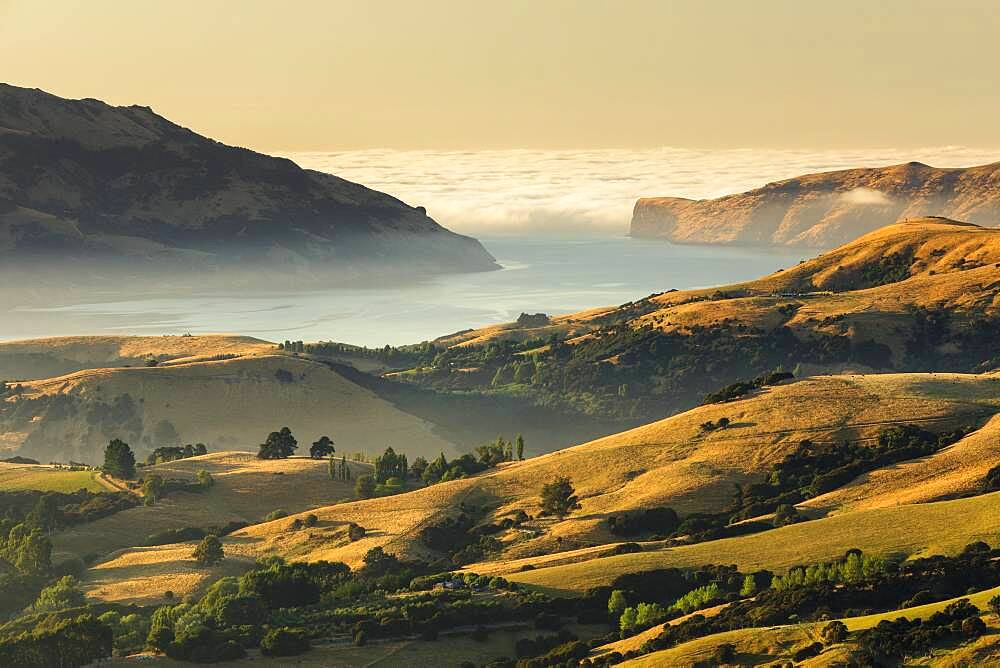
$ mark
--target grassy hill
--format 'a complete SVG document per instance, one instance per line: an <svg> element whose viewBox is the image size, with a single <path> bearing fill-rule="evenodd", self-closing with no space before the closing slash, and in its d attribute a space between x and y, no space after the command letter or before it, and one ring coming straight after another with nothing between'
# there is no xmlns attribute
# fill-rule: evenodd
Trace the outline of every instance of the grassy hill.
<svg viewBox="0 0 1000 668"><path fill-rule="evenodd" d="M500 573L513 580L572 595L610 582L616 575L674 565L689 566L722 561L748 567L781 569L812 559L831 558L854 546L913 554L958 550L974 537L998 536L993 520L1000 494L912 506L891 506L864 511L836 513L827 518L742 537L662 549L663 543L647 543L644 553L605 556L622 539L610 533L606 520L610 515L636 509L667 505L686 515L695 512L719 512L731 502L735 485L758 481L804 439L834 444L846 439L871 444L879 431L892 424L913 423L935 431L985 422L986 426L950 447L960 450L973 440L996 444L996 421L988 419L997 411L1000 377L992 375L924 374L815 377L768 388L735 402L706 406L627 432L521 462L508 463L478 476L439 484L392 497L351 502L312 510L320 518L316 531L288 531L292 518L249 527L224 539L227 553L244 560L274 554L296 559L344 561L356 567L367 550L378 545L391 553L426 558L435 556L419 539L421 529L466 510L476 513L478 523L496 522L522 511L534 518L495 535L504 543L502 552L467 569L479 573ZM541 487L562 474L571 478L583 506L564 521L538 517ZM183 568L186 554L171 547L124 552L121 560L139 559L160 569ZM973 474L953 476L954 486L928 493L922 500L937 501L972 492L981 481L976 476L982 461L967 462ZM345 536L347 522L357 522L369 531L364 539L351 543ZM729 416L730 428L705 434L700 423ZM535 570L518 572L529 563Z"/></svg>
<svg viewBox="0 0 1000 668"><path fill-rule="evenodd" d="M807 374L855 371L974 371L994 369L1000 362L990 343L1000 332L1000 315L995 297L1000 281L1000 231L931 217L892 225L793 267L753 281L716 288L665 292L623 305L552 318L548 323L510 324L465 332L438 340L435 356L399 377L410 382L450 390L486 389L532 397L537 403L563 406L581 413L652 419L698 404L705 395L738 380L748 380L779 367Z"/></svg>
<svg viewBox="0 0 1000 668"><path fill-rule="evenodd" d="M717 648L723 644L734 644L739 659L752 665L791 660L795 650L821 639L820 632L826 622L815 622L762 629L743 629L711 635L618 664L632 668L672 665L692 665L699 661L710 661ZM938 651L917 665L945 666L974 665L994 665L990 660L1000 659L1000 649L997 645L997 631L1000 627L1000 619L988 614L990 633L978 641ZM841 619L850 631L854 632L871 628L883 620L908 619L926 619L960 599L955 598L880 614ZM843 661L845 649L851 644L847 642L833 645L822 654L799 665L819 667L837 665L836 661ZM999 587L962 597L984 612L988 612L987 601L1000 593ZM601 647L597 651L629 651L634 643L620 642ZM654 635L658 628L644 635Z"/></svg>
<svg viewBox="0 0 1000 668"><path fill-rule="evenodd" d="M257 352L219 359L183 358L153 367L92 368L63 376L23 382L21 390L0 404L0 415L8 449L18 447L21 454L46 460L100 462L102 449L112 437L127 440L141 456L156 446L180 442L204 442L212 449L245 449L252 452L268 433L284 425L290 426L304 448L323 433L334 437L341 452L380 451L388 444L404 445L412 456L455 452L453 445L433 432L430 424L401 410L323 364L290 356ZM137 355L153 351L137 342Z"/></svg>
<svg viewBox="0 0 1000 668"><path fill-rule="evenodd" d="M0 492L5 491L33 490L63 492L73 492L82 488L96 493L110 488L102 482L96 472L86 470L74 471L43 465L0 463Z"/></svg>
<svg viewBox="0 0 1000 668"><path fill-rule="evenodd" d="M219 572L197 568L188 558L193 548L189 545L142 548L147 536L163 531L188 527L206 528L234 522L257 523L272 511L281 510L294 514L354 498L353 482L330 480L326 461L299 457L282 460L260 460L246 453L221 452L155 465L144 471L170 479L194 480L197 470L207 470L216 483L203 493L172 492L153 506L138 506L95 521L57 532L53 537L53 561L100 556L101 560L90 572L90 582L99 595L110 600L145 600L159 598L168 589L181 593L192 589L208 578L219 577ZM354 478L371 471L371 465L349 461ZM160 568L158 559L165 552L173 556L172 568ZM231 558L226 565L230 571L241 571L248 564ZM133 548L126 554L114 554L126 548ZM278 520L279 525L289 524L292 520Z"/></svg>
<svg viewBox="0 0 1000 668"><path fill-rule="evenodd" d="M151 358L162 364L194 361L225 356L240 356L274 351L274 344L250 337L230 335L200 335L196 336L88 336L60 337L0 342L0 379L10 382L21 380L50 378L88 369L145 365Z"/></svg>
<svg viewBox="0 0 1000 668"><path fill-rule="evenodd" d="M964 168L936 168L916 162L873 168L859 168L812 174L779 181L742 193L704 200L669 197L642 198L636 201L630 231L631 236L669 239L677 243L768 244L825 247L844 242L880 226L907 219L930 215L941 215L993 226L1000 217L1000 193L995 186L1000 163Z"/></svg>

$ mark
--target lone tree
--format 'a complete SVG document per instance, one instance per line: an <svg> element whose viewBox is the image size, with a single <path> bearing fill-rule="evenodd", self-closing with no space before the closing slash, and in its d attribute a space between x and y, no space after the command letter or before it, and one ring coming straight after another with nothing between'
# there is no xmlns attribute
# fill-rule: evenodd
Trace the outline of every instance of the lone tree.
<svg viewBox="0 0 1000 668"><path fill-rule="evenodd" d="M524 459L524 440L522 434L517 434L515 442L516 457L519 461Z"/></svg>
<svg viewBox="0 0 1000 668"><path fill-rule="evenodd" d="M223 548L221 542L217 536L213 535L208 535L202 539L191 555L201 566L211 566L223 560L224 556Z"/></svg>
<svg viewBox="0 0 1000 668"><path fill-rule="evenodd" d="M159 501L163 495L165 486L162 477L153 473L144 479L142 487L146 505L152 505Z"/></svg>
<svg viewBox="0 0 1000 668"><path fill-rule="evenodd" d="M260 445L260 449L257 456L261 459L274 459L287 458L291 456L297 448L297 442L287 425L277 432L271 432L264 443Z"/></svg>
<svg viewBox="0 0 1000 668"><path fill-rule="evenodd" d="M562 477L544 486L541 495L541 505L543 513L547 515L554 515L561 520L572 511L581 507L578 498L575 494L575 490L568 477Z"/></svg>
<svg viewBox="0 0 1000 668"><path fill-rule="evenodd" d="M107 474L122 479L132 479L135 475L135 459L134 454L128 444L119 439L112 439L105 449L103 471Z"/></svg>
<svg viewBox="0 0 1000 668"><path fill-rule="evenodd" d="M375 495L376 487L376 482L373 476L369 474L358 476L355 487L355 491L358 497L364 499L371 498Z"/></svg>
<svg viewBox="0 0 1000 668"><path fill-rule="evenodd" d="M322 459L331 455L335 452L334 443L328 436L324 435L314 442L310 448L310 457L313 459Z"/></svg>

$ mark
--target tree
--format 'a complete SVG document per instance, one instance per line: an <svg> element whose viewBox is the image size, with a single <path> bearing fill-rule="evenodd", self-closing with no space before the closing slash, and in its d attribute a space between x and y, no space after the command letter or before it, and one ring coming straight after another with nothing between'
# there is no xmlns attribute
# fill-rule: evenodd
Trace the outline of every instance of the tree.
<svg viewBox="0 0 1000 668"><path fill-rule="evenodd" d="M824 643L828 645L843 642L848 637L848 629L842 621L838 620L833 620L824 627L821 632L821 637Z"/></svg>
<svg viewBox="0 0 1000 668"><path fill-rule="evenodd" d="M608 603L608 612L613 618L618 619L624 610L628 607L628 603L624 591L615 589L610 595Z"/></svg>
<svg viewBox="0 0 1000 668"><path fill-rule="evenodd" d="M376 482L383 483L389 479L395 477L405 480L408 473L408 464L406 456L402 454L397 455L392 447L387 447L383 454L375 458L374 462L375 478Z"/></svg>
<svg viewBox="0 0 1000 668"><path fill-rule="evenodd" d="M353 522L351 522L348 527L348 536L350 541L354 542L363 538L366 534L366 529L363 527Z"/></svg>
<svg viewBox="0 0 1000 668"><path fill-rule="evenodd" d="M774 526L779 527L802 521L803 519L794 506L789 504L778 505L774 515Z"/></svg>
<svg viewBox="0 0 1000 668"><path fill-rule="evenodd" d="M971 639L973 638L977 638L985 633L987 629L986 625L982 619L978 616L973 615L963 620L961 624L961 629L964 636Z"/></svg>
<svg viewBox="0 0 1000 668"><path fill-rule="evenodd" d="M135 459L134 454L128 444L119 439L113 439L109 443L105 450L103 471L107 474L122 479L132 479L135 475Z"/></svg>
<svg viewBox="0 0 1000 668"><path fill-rule="evenodd" d="M310 649L309 639L300 631L290 629L286 627L280 627L269 630L260 641L261 655L278 657L298 655Z"/></svg>
<svg viewBox="0 0 1000 668"><path fill-rule="evenodd" d="M312 444L310 451L310 457L314 459L321 459L330 456L335 452L334 443L329 437L324 435Z"/></svg>
<svg viewBox="0 0 1000 668"><path fill-rule="evenodd" d="M257 456L261 459L274 459L287 458L291 456L297 448L297 442L288 427L282 427L280 431L270 433L267 438L264 444L261 444L259 452Z"/></svg>
<svg viewBox="0 0 1000 668"><path fill-rule="evenodd" d="M745 597L753 596L757 591L757 587L756 580L752 574L747 574L744 579L740 592L740 596Z"/></svg>
<svg viewBox="0 0 1000 668"><path fill-rule="evenodd" d="M80 588L77 580L73 576L67 575L60 578L56 582L42 590L32 607L34 612L53 612L82 606L86 603L84 595Z"/></svg>
<svg viewBox="0 0 1000 668"><path fill-rule="evenodd" d="M366 474L358 477L355 487L355 491L358 497L364 499L370 498L374 496L376 487L376 483L374 478L371 474Z"/></svg>
<svg viewBox="0 0 1000 668"><path fill-rule="evenodd" d="M629 632L636 624L637 616L636 609L631 607L626 607L622 612L619 619L619 627L622 632Z"/></svg>
<svg viewBox="0 0 1000 668"><path fill-rule="evenodd" d="M142 488L147 505L152 505L162 497L164 489L164 482L161 476L153 474L148 476L144 479Z"/></svg>
<svg viewBox="0 0 1000 668"><path fill-rule="evenodd" d="M43 494L38 500L26 519L26 523L47 532L55 528L57 524L59 515L58 508L58 500L54 494Z"/></svg>
<svg viewBox="0 0 1000 668"><path fill-rule="evenodd" d="M200 486L204 488L208 488L214 485L214 479L211 475L209 471L202 469L197 471L196 476L197 481Z"/></svg>
<svg viewBox="0 0 1000 668"><path fill-rule="evenodd" d="M224 559L224 552L221 542L217 536L213 535L208 535L203 538L192 554L192 556L201 566L210 566L215 564Z"/></svg>
<svg viewBox="0 0 1000 668"><path fill-rule="evenodd" d="M524 440L522 435L518 434L515 440L515 444L516 456L519 461L524 459Z"/></svg>
<svg viewBox="0 0 1000 668"><path fill-rule="evenodd" d="M411 463L409 471L409 476L417 480L421 480L424 472L428 468L428 463L424 457L419 456Z"/></svg>
<svg viewBox="0 0 1000 668"><path fill-rule="evenodd" d="M988 602L988 606L990 610L994 616L1000 617L1000 594L991 598Z"/></svg>
<svg viewBox="0 0 1000 668"><path fill-rule="evenodd" d="M568 477L562 477L544 486L541 495L541 505L543 513L549 515L554 515L561 520L572 511L581 507L573 486Z"/></svg>

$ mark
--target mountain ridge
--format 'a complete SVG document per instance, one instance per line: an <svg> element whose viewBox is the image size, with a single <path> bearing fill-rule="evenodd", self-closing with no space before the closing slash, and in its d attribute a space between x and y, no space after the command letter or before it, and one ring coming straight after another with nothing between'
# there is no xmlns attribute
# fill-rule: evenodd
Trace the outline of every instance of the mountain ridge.
<svg viewBox="0 0 1000 668"><path fill-rule="evenodd" d="M427 216L423 207L412 207L395 198L330 174L302 169L289 160L221 144L163 118L144 106L114 107L94 99L68 100L42 91L0 84L0 253L9 258L129 258L198 268L254 263L283 266L286 271L342 269L363 263L385 266L400 263L421 274L497 269L495 261L475 239L452 233Z"/></svg>
<svg viewBox="0 0 1000 668"><path fill-rule="evenodd" d="M662 238L674 243L752 245L781 245L823 248L842 244L882 226L908 219L936 216L963 220L971 223L994 226L1000 221L1000 162L966 168L935 168L916 161L887 167L849 169L808 174L769 183L759 188L712 199L696 200L677 197L647 197L636 200L630 227L630 235L638 238Z"/></svg>

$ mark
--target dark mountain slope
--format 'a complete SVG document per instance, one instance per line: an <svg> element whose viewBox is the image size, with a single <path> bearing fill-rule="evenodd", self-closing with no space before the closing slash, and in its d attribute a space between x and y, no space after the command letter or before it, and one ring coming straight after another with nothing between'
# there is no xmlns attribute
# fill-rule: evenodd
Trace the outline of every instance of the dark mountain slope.
<svg viewBox="0 0 1000 668"><path fill-rule="evenodd" d="M113 107L97 100L66 100L41 91L0 84L0 258L32 258L140 260L203 268L239 265L249 260L288 270L357 270L372 264L422 273L489 270L497 265L476 240L452 233L428 217L422 207L411 207L392 197L331 175L300 168L290 161L215 142L158 116L148 107Z"/></svg>

